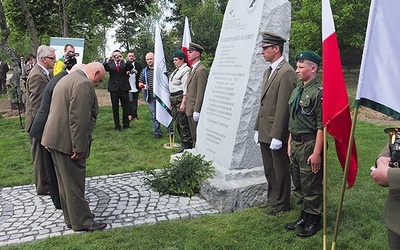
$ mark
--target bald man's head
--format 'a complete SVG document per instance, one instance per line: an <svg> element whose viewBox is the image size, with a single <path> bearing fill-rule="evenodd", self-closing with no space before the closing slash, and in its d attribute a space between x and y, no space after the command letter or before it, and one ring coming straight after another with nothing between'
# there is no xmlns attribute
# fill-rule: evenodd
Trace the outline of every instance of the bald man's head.
<svg viewBox="0 0 400 250"><path fill-rule="evenodd" d="M97 86L99 82L101 82L105 77L105 70L102 64L98 62L93 62L88 64L82 69L86 72L87 76L88 74L89 80L94 84L92 85Z"/></svg>

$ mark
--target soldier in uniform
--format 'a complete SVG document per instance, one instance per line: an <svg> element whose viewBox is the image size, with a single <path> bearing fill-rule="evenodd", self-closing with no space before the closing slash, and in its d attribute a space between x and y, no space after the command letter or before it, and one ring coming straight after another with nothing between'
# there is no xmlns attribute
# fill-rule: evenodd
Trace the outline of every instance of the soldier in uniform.
<svg viewBox="0 0 400 250"><path fill-rule="evenodd" d="M323 195L322 181L323 177L322 170L323 136L322 113L322 89L321 85L315 77L321 62L321 57L314 52L308 51L303 51L296 56L296 60L297 64L296 73L302 82L299 86L294 89L289 100L289 123L288 127L290 135L289 136L288 155L291 161L290 168L294 187L293 194L301 208L301 214L299 219L295 222L286 225L286 230L290 231L301 227L301 229L296 235L303 238L309 237L317 233L321 228L321 219Z"/></svg>
<svg viewBox="0 0 400 250"><path fill-rule="evenodd" d="M190 69L186 62L186 55L182 51L178 51L172 54L174 64L176 68L172 73L169 78L169 85L172 116L177 126L177 129L182 141L182 147L176 153L182 153L186 149L192 148L192 140L187 115L185 114L187 85L186 84Z"/></svg>
<svg viewBox="0 0 400 250"><path fill-rule="evenodd" d="M386 146L381 152L376 162L377 170L373 170L370 175L377 184L383 187L388 187L389 190L387 199L385 209L383 214L385 222L385 226L388 231L388 240L390 249L400 249L400 182L400 168L396 167L389 167L389 163L391 160L389 146Z"/></svg>

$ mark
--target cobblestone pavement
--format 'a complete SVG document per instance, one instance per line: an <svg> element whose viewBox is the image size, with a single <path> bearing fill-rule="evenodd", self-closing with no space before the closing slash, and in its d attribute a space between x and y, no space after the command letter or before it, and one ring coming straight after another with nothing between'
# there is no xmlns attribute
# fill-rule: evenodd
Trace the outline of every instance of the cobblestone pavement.
<svg viewBox="0 0 400 250"><path fill-rule="evenodd" d="M115 175L86 178L86 194L91 210L95 215L95 222L104 222L108 224L107 229L129 226L135 226L183 218L195 218L203 215L219 213L220 212L202 198L197 195L190 198L170 195L159 196L159 194L142 185L142 179L145 175L142 171L137 172ZM25 242L29 242L55 236L71 234L76 232L67 228L63 218L62 211L55 208L49 196L37 196L34 185L0 188L0 247Z"/></svg>

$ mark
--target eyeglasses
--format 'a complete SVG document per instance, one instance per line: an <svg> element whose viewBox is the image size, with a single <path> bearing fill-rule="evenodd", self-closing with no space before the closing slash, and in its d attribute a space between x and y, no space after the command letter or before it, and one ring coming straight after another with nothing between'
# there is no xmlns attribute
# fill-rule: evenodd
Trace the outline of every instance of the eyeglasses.
<svg viewBox="0 0 400 250"><path fill-rule="evenodd" d="M51 59L51 60L55 61L57 59L54 57L46 56L45 58Z"/></svg>

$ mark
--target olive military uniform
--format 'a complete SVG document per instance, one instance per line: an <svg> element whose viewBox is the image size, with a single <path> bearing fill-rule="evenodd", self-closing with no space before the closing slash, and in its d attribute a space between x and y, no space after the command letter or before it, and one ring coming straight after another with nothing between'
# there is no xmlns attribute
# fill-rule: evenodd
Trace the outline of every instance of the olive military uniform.
<svg viewBox="0 0 400 250"><path fill-rule="evenodd" d="M292 160L290 166L294 187L293 194L300 205L301 203L301 209L308 214L320 215L322 212L322 202L323 198L322 187L322 171L313 174L311 167L307 162L308 157L312 155L316 141L317 130L323 129L322 122L322 107L321 103L322 93L322 88L320 83L315 79L305 85L298 86L292 93L289 102L290 117L289 118L289 131L291 135L291 156ZM299 108L295 110L296 102L299 104ZM299 92L300 94L299 100L296 98Z"/></svg>

